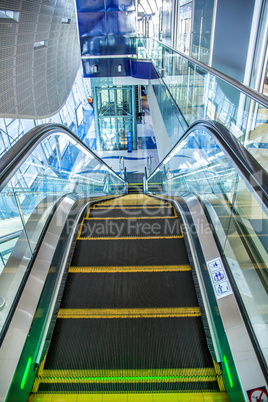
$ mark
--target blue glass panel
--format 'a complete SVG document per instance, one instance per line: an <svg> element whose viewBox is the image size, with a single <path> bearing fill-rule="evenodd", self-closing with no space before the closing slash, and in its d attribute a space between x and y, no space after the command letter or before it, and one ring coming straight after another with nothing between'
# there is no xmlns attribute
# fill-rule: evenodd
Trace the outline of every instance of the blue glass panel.
<svg viewBox="0 0 268 402"><path fill-rule="evenodd" d="M124 36L113 36L109 35L108 38L108 45L107 54L111 55L114 54L122 54L120 55L129 54L135 54L137 53L137 49L136 42L135 38L132 38Z"/></svg>
<svg viewBox="0 0 268 402"><path fill-rule="evenodd" d="M158 77L156 71L151 62L144 62L136 60L131 60L131 76L136 78L147 79L157 79Z"/></svg>
<svg viewBox="0 0 268 402"><path fill-rule="evenodd" d="M105 11L105 9L104 0L76 0L77 8L77 12L88 12Z"/></svg>
<svg viewBox="0 0 268 402"><path fill-rule="evenodd" d="M133 34L136 32L136 13L135 11L127 12L119 11L121 12L115 11L109 11L111 12L107 12L107 33L112 35L116 35Z"/></svg>
<svg viewBox="0 0 268 402"><path fill-rule="evenodd" d="M131 60L126 58L116 58L112 59L108 59L110 60L109 73L111 77L126 76L130 76L131 74L131 69L130 64ZM121 71L118 71L118 66L121 66Z"/></svg>
<svg viewBox="0 0 268 402"><path fill-rule="evenodd" d="M105 35L105 12L81 12L83 13L78 13L78 20L79 32L80 36L82 36Z"/></svg>
<svg viewBox="0 0 268 402"><path fill-rule="evenodd" d="M107 11L134 11L135 9L135 0L107 0L106 3L106 7Z"/></svg>
<svg viewBox="0 0 268 402"><path fill-rule="evenodd" d="M137 55L137 43L135 38L131 38L126 36L109 36L98 36L90 37L84 36L80 38L81 48L81 52L82 56L91 55L127 55Z"/></svg>
<svg viewBox="0 0 268 402"><path fill-rule="evenodd" d="M87 37L85 36L80 38L81 50L81 54L82 56L89 55L97 55L95 56L102 55L107 55L107 36L99 36Z"/></svg>
<svg viewBox="0 0 268 402"><path fill-rule="evenodd" d="M96 77L108 77L109 75L109 59L99 59L95 58L97 59L92 59L82 60L83 66L84 76L85 78ZM97 66L98 70L99 71L94 72L94 67Z"/></svg>

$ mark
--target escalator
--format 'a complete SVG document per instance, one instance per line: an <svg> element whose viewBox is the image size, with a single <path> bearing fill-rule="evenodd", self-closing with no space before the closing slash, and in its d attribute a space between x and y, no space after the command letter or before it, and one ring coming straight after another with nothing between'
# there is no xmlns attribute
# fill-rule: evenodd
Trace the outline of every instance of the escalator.
<svg viewBox="0 0 268 402"><path fill-rule="evenodd" d="M39 368L29 401L42 400L42 394L119 393L141 393L139 400L144 400L144 393L173 393L173 398L178 392L181 400L189 400L192 394L195 401L207 394L207 400L227 401L219 366L214 362L208 349L190 266L179 218L171 204L155 200L145 195L128 195L115 200L97 203L89 209L80 227L51 344L47 354ZM162 395L162 400L169 401L170 395ZM117 395L117 400L124 399Z"/></svg>
<svg viewBox="0 0 268 402"><path fill-rule="evenodd" d="M267 278L266 227L267 205L267 182L260 183L259 176L266 177L264 172L260 173L253 158L218 126L205 122L198 122L191 127L150 176L145 178L142 195L140 186L135 193L126 195L127 184L63 126L47 125L34 131L39 143L51 135L70 137L68 148L78 147L70 173L62 172L56 156L52 169L42 166L35 180L40 185L30 195L34 210L29 214L29 189L21 198L21 189L16 191L15 175L32 152L27 135L19 145L12 164L10 160L5 164L1 183L2 195L9 196L9 205L19 206L19 215L24 224L18 241L1 275L0 292L6 299L0 317L6 315L1 334L0 363L0 401L112 400L138 401L245 401L253 395L265 395L267 387L265 353ZM252 233L259 219L266 221L258 235ZM11 281L13 294L4 293ZM185 164L188 150L192 156Z"/></svg>

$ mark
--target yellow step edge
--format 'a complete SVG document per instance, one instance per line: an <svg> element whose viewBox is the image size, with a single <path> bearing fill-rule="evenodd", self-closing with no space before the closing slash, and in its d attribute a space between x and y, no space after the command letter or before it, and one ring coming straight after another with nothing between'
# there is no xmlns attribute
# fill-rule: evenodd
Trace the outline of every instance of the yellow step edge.
<svg viewBox="0 0 268 402"><path fill-rule="evenodd" d="M169 265L165 266L91 266L71 266L69 269L69 273L112 273L117 272L115 273L128 272L164 272L173 271L177 272L182 271L190 271L191 269L190 265Z"/></svg>
<svg viewBox="0 0 268 402"><path fill-rule="evenodd" d="M86 217L85 220L127 220L125 219L139 220L144 219L142 220L153 219L174 219L178 217L174 216L150 216L138 217L134 216L130 217L93 217L88 216L90 217Z"/></svg>
<svg viewBox="0 0 268 402"><path fill-rule="evenodd" d="M217 379L218 385L220 391L225 392L225 389L222 377L220 368L218 364L213 360L213 363L216 375L217 375Z"/></svg>
<svg viewBox="0 0 268 402"><path fill-rule="evenodd" d="M45 394L41 393L35 394L31 394L28 398L27 402L107 402L172 402L228 402L229 399L226 393L218 392L211 392L207 391L201 392L175 392L161 393L157 392L149 393L148 392L142 393L130 392L126 393L92 393L78 393L80 394L72 393L67 394L61 393L56 394L51 393Z"/></svg>
<svg viewBox="0 0 268 402"><path fill-rule="evenodd" d="M157 239L168 239L183 238L183 235L169 236L142 236L134 237L136 236L117 237L106 237L102 236L98 237L80 237L78 234L77 240L91 241L98 240L137 240L142 239L146 240Z"/></svg>
<svg viewBox="0 0 268 402"><path fill-rule="evenodd" d="M218 374L216 373L214 368L189 368L184 369L174 369L130 370L66 370L44 370L42 376L37 376L35 380L32 392L37 393L41 383L49 383L54 384L59 383L75 383L79 384L84 383L96 383L101 384L105 383L109 384L114 383L170 383L174 382L178 383L188 382L186 383L203 382L213 382L217 381Z"/></svg>
<svg viewBox="0 0 268 402"><path fill-rule="evenodd" d="M182 307L178 308L132 308L128 309L120 308L114 309L110 308L104 309L60 309L58 313L58 319L123 319L128 318L132 319L145 318L172 318L193 317L197 317L201 316L201 313L199 307Z"/></svg>
<svg viewBox="0 0 268 402"><path fill-rule="evenodd" d="M195 376L197 377L202 376L216 376L215 367L197 368L193 368L170 368L148 369L81 369L75 369L77 370L69 369L45 369L42 373L42 377L97 377L157 377L161 376L165 377L170 376L176 377Z"/></svg>
<svg viewBox="0 0 268 402"><path fill-rule="evenodd" d="M39 378L39 383L49 383L53 384L60 383L75 383L79 384L84 383L99 383L103 384L104 383L108 384L113 383L174 383L174 382L178 383L188 382L186 383L205 382L213 382L217 381L216 375L212 376L199 377L189 376L185 376L182 378L174 377L170 376L165 378L140 377L142 378L136 377L125 377L121 379L117 377L113 377L105 378L106 377L96 379L95 377L90 378L90 377L81 378L69 377L50 377L46 378L46 377Z"/></svg>
<svg viewBox="0 0 268 402"><path fill-rule="evenodd" d="M105 210L122 209L126 208L127 209L143 209L141 208L148 209L154 209L167 208L171 208L172 206L168 204L164 205L155 206L151 205L146 205L142 204L142 205L133 206L133 205L111 206L108 207L110 208L99 206L97 206L94 208L91 209L99 210L103 209Z"/></svg>

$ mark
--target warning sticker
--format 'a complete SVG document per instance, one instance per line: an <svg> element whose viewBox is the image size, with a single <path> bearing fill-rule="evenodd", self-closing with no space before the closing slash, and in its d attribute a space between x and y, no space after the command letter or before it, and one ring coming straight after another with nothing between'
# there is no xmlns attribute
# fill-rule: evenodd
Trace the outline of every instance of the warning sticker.
<svg viewBox="0 0 268 402"><path fill-rule="evenodd" d="M207 263L208 271L209 269L210 276L214 291L215 294L217 299L227 296L233 293L227 276L222 262L221 258L217 258L213 260L212 260Z"/></svg>
<svg viewBox="0 0 268 402"><path fill-rule="evenodd" d="M247 393L249 397L249 401L252 402L268 402L268 395L267 391L265 387L261 387L247 391Z"/></svg>

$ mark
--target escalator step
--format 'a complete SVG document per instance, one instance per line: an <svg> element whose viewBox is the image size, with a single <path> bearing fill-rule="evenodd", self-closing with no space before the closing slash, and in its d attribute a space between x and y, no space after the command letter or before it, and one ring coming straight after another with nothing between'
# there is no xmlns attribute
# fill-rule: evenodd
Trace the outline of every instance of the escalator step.
<svg viewBox="0 0 268 402"><path fill-rule="evenodd" d="M208 352L201 317L187 317L183 318L170 318L106 319L58 319L54 332L54 339L46 359L45 369L68 370L106 370L145 369L208 368L213 367L212 360Z"/></svg>
<svg viewBox="0 0 268 402"><path fill-rule="evenodd" d="M128 218L108 219L107 218L89 219L85 219L79 233L78 239L85 238L94 238L113 237L117 238L126 237L142 237L146 236L150 237L169 236L182 236L179 220L175 217L165 218L163 219L155 217L145 218Z"/></svg>
<svg viewBox="0 0 268 402"><path fill-rule="evenodd" d="M126 207L121 209L115 209L97 208L91 209L88 216L89 218L98 217L107 217L111 218L116 217L139 217L162 216L174 216L174 211L172 207L160 206L157 208L134 208L136 209Z"/></svg>
<svg viewBox="0 0 268 402"><path fill-rule="evenodd" d="M178 307L192 307L199 306L195 292L191 271L173 272L153 272L137 272L121 273L118 266L119 273L102 273L78 274L76 273L68 275L63 298L61 308L122 308L137 308ZM179 287L182 282L184 287Z"/></svg>
<svg viewBox="0 0 268 402"><path fill-rule="evenodd" d="M134 266L155 265L185 265L189 263L188 257L183 238L174 238L170 239L154 239L116 240L112 241L108 240L96 240L92 241L88 240L77 240L71 265L76 266L86 266L90 265L95 266L114 266L115 262L119 266L136 265Z"/></svg>
<svg viewBox="0 0 268 402"><path fill-rule="evenodd" d="M127 382L117 383L100 381L99 383L95 381L91 383L87 382L82 382L78 383L72 382L70 378L65 384L56 379L54 381L50 378L47 383L40 383L39 388L39 392L70 393L106 393L111 392L118 393L125 392L129 393L144 392L180 392L188 392L188 399L183 399L186 401L199 401L196 399L190 399L189 393L193 393L194 396L196 392L218 392L218 386L215 376L205 381L197 381L197 380L178 382L170 382L166 381L160 382L146 382L144 381L139 383ZM117 398L110 399L116 402ZM215 401L220 402L219 398L214 400ZM214 401L212 399L208 399L208 401ZM145 399L139 399L144 402ZM202 402L205 400L201 399Z"/></svg>

